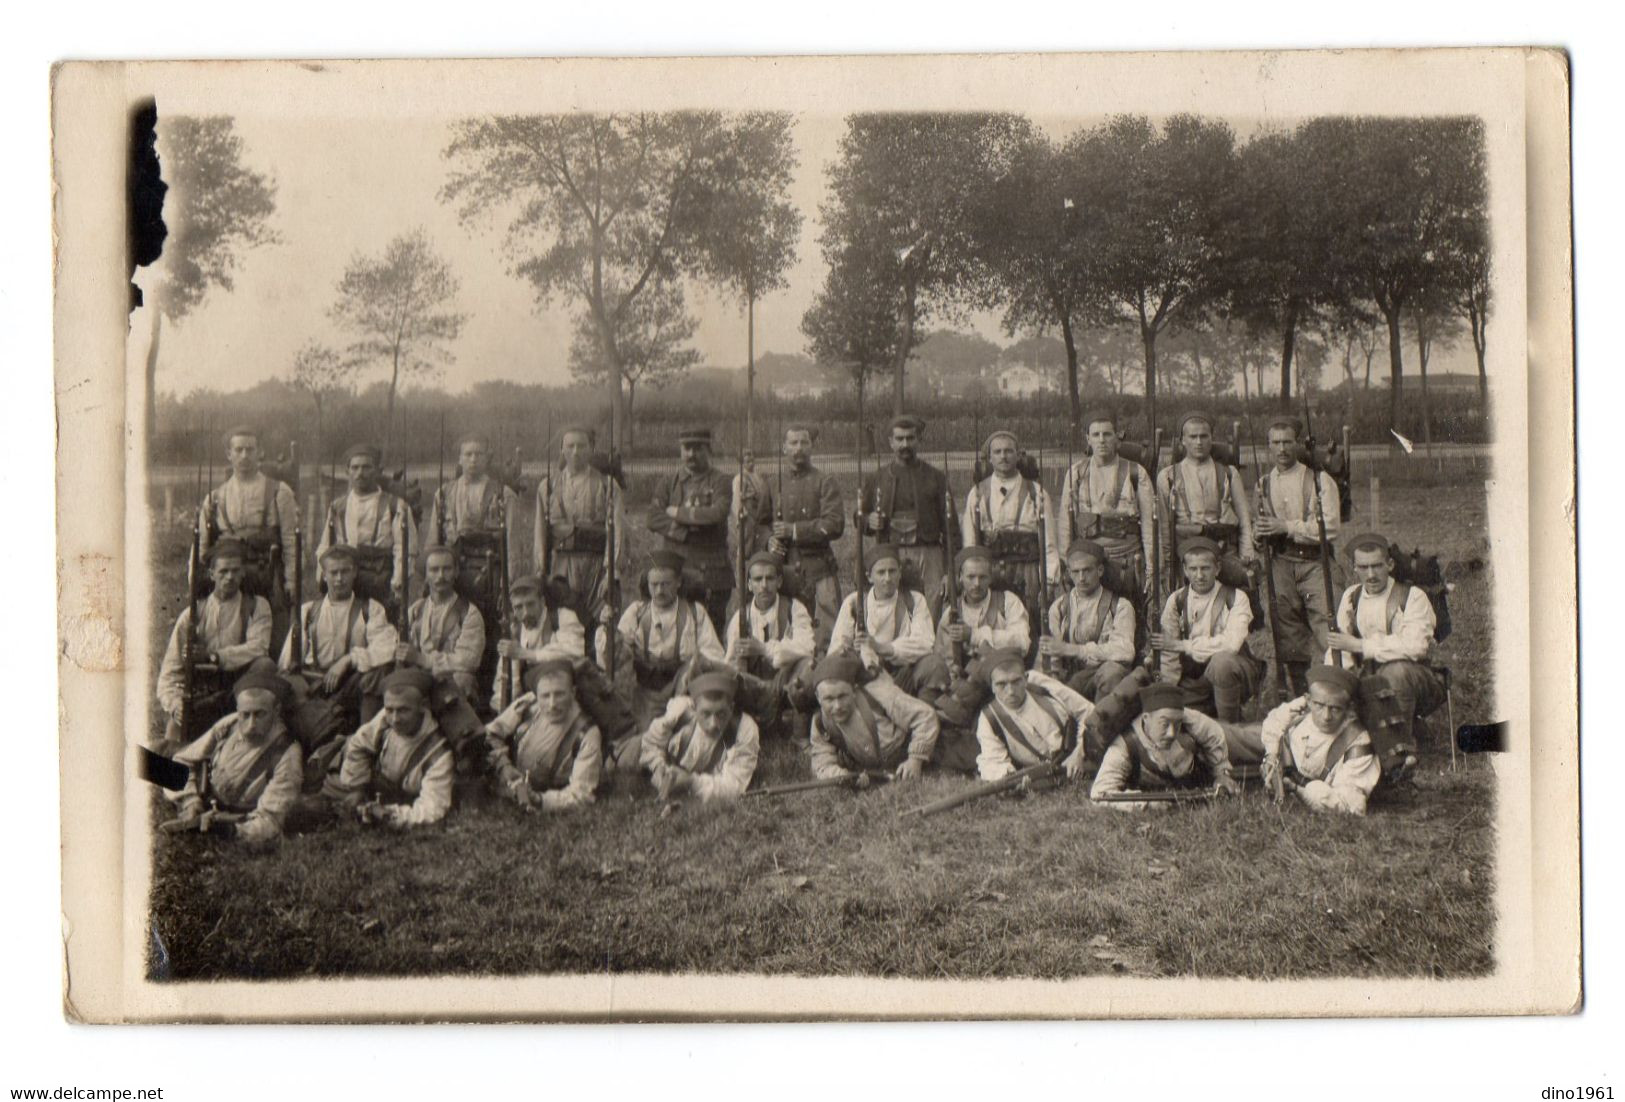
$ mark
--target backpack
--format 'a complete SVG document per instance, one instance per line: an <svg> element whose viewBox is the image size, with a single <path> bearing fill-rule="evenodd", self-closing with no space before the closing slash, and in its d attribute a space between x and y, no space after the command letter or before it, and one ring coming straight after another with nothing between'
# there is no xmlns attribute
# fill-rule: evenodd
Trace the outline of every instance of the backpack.
<svg viewBox="0 0 1625 1102"><path fill-rule="evenodd" d="M1391 544L1390 554L1394 562L1393 578L1397 584L1418 588L1428 597L1436 617L1436 624L1433 637L1435 642L1442 642L1450 636L1453 626L1448 600L1450 585L1445 580L1437 555L1425 555L1417 548L1407 556L1397 544Z"/></svg>

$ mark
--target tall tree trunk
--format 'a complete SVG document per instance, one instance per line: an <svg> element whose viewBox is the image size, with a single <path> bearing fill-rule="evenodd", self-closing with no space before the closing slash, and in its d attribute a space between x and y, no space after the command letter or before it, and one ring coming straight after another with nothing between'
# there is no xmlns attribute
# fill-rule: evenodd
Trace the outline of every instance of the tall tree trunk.
<svg viewBox="0 0 1625 1102"><path fill-rule="evenodd" d="M628 452L635 443L635 422L633 418L633 411L635 380L631 378L626 378L624 409L622 411L623 436ZM621 388L617 384L617 399ZM617 402L618 408L621 403Z"/></svg>
<svg viewBox="0 0 1625 1102"><path fill-rule="evenodd" d="M398 384L400 350L398 344L394 350L392 361L392 372L388 396L385 433L383 451L385 455L390 454L395 420L396 389Z"/></svg>
<svg viewBox="0 0 1625 1102"><path fill-rule="evenodd" d="M1298 315L1296 300L1289 302L1282 335L1281 374L1281 389L1278 402L1282 410L1291 409L1292 387L1292 372Z"/></svg>
<svg viewBox="0 0 1625 1102"><path fill-rule="evenodd" d="M1389 419L1392 426L1399 425L1399 412L1402 393L1402 339L1400 319L1400 309L1397 303L1391 309L1383 306L1389 334L1390 369L1391 373L1390 410Z"/></svg>
<svg viewBox="0 0 1625 1102"><path fill-rule="evenodd" d="M1142 319L1141 331L1145 368L1147 439L1154 440L1157 421L1157 383L1156 330Z"/></svg>
<svg viewBox="0 0 1625 1102"><path fill-rule="evenodd" d="M916 315L916 294L911 282L905 289L903 300L903 320L902 335L894 365L893 394L893 415L901 415L905 410L906 393L905 388L906 362L912 345Z"/></svg>
<svg viewBox="0 0 1625 1102"><path fill-rule="evenodd" d="M1427 370L1430 352L1431 336L1424 312L1418 311L1416 315L1419 371L1421 385L1422 407L1422 420L1424 447L1427 457L1432 458L1432 441L1431 418Z"/></svg>
<svg viewBox="0 0 1625 1102"><path fill-rule="evenodd" d="M1471 334L1476 356L1479 376L1479 387L1482 415L1487 422L1489 410L1488 403L1486 360L1486 313L1478 309L1475 304L1470 302L1468 312Z"/></svg>
<svg viewBox="0 0 1625 1102"><path fill-rule="evenodd" d="M145 424L146 442L151 462L151 450L156 447L156 391L155 384L160 342L162 311L155 293L149 296L149 308L152 315L149 346L145 363L145 393L146 401Z"/></svg>
<svg viewBox="0 0 1625 1102"><path fill-rule="evenodd" d="M1081 416L1081 401L1078 356L1069 311L1063 308L1058 308L1060 324L1067 357L1067 375L1069 398L1069 447L1075 452L1079 447L1079 424Z"/></svg>
<svg viewBox="0 0 1625 1102"><path fill-rule="evenodd" d="M747 393L746 416L746 442L753 441L754 383L754 305L755 297L753 292L747 296Z"/></svg>

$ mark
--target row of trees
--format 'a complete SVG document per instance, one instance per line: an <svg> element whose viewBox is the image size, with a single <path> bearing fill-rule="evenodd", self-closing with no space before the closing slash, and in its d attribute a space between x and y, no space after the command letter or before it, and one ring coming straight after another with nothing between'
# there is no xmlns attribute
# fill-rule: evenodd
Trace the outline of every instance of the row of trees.
<svg viewBox="0 0 1625 1102"><path fill-rule="evenodd" d="M1072 419L1080 415L1079 332L1126 325L1139 338L1145 395L1154 406L1159 384L1159 338L1174 326L1194 333L1220 325L1241 325L1255 339L1272 336L1279 350L1280 402L1291 403L1294 357L1301 334L1316 329L1335 347L1375 322L1387 329L1391 415L1401 407L1405 323L1416 332L1423 372L1432 338L1459 317L1470 326L1484 391L1485 332L1489 309L1489 241L1483 128L1479 119L1320 118L1240 144L1222 121L1181 114L1158 126L1141 116L1121 116L1056 141L1029 119L1006 114L852 115L830 174L830 197L821 210L828 279L802 326L818 359L849 364L859 378L890 370L894 405L901 407L906 365L927 321L977 308L1002 308L1007 332L1055 331L1066 345Z"/></svg>

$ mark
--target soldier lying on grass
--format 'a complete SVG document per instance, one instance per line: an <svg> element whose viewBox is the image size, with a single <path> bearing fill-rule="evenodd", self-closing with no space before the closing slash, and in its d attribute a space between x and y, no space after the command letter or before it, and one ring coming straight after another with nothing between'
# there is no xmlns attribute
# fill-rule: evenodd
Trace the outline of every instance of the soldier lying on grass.
<svg viewBox="0 0 1625 1102"><path fill-rule="evenodd" d="M1067 780L1076 780L1084 767L1084 747L1077 730L1092 709L1091 703L1080 694L1040 671L1026 671L1022 654L1006 651L989 656L983 665L994 698L980 711L976 731L980 752L977 759L978 776L985 781L998 780L1021 769L1051 760L1070 745L1071 749L1062 762Z"/></svg>
<svg viewBox="0 0 1625 1102"><path fill-rule="evenodd" d="M810 723L811 766L814 777L821 780L854 775L858 787L867 787L866 769L891 770L899 781L916 779L931 759L938 740L938 718L931 708L900 690L885 673L863 684L863 664L853 655L835 654L826 657L812 674L819 706Z"/></svg>
<svg viewBox="0 0 1625 1102"><path fill-rule="evenodd" d="M672 698L664 715L653 721L642 739L640 758L662 800L690 794L703 801L738 798L744 794L755 772L759 750L759 734L755 721L735 708L735 680L725 673L706 673L692 680L689 687L693 695Z"/></svg>
<svg viewBox="0 0 1625 1102"><path fill-rule="evenodd" d="M573 668L568 660L552 659L526 667L525 678L527 692L485 726L491 782L498 794L526 810L559 811L592 803L600 781L603 755L600 729L575 701Z"/></svg>
<svg viewBox="0 0 1625 1102"><path fill-rule="evenodd" d="M1228 794L1239 791L1231 771L1227 733L1218 721L1183 705L1184 695L1177 685L1156 682L1140 692L1141 714L1108 746L1090 790L1092 800L1127 792L1212 788ZM1111 802L1113 808L1130 811L1171 807L1171 804L1135 801Z"/></svg>
<svg viewBox="0 0 1625 1102"><path fill-rule="evenodd" d="M442 733L428 707L435 682L430 672L413 668L394 671L384 682L383 705L378 715L348 738L338 778L329 781L323 792L343 810L354 812L364 823L380 823L393 827L409 827L441 821L451 808L455 767L452 746Z"/></svg>
<svg viewBox="0 0 1625 1102"><path fill-rule="evenodd" d="M1321 664L1308 672L1309 689L1306 695L1278 706L1264 719L1260 734L1264 753L1262 769L1266 787L1274 790L1278 779L1283 792L1293 794L1307 806L1316 811L1339 811L1363 816L1369 796L1382 773L1371 740L1355 713L1353 702L1359 685L1352 672Z"/></svg>

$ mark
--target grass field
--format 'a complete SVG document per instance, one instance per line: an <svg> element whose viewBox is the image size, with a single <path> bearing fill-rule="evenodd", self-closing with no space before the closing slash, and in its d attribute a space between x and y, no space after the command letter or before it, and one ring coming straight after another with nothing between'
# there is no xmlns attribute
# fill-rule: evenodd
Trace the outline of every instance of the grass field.
<svg viewBox="0 0 1625 1102"><path fill-rule="evenodd" d="M275 853L256 856L192 836L156 842L151 921L165 951L153 973L170 978L683 971L936 977L1061 977L1118 973L1158 976L1471 976L1493 969L1493 779L1486 762L1464 759L1452 773L1441 710L1416 784L1377 796L1366 819L1313 816L1294 804L1278 811L1253 789L1238 803L1135 816L1088 804L1082 785L1018 800L987 800L926 821L897 813L967 783L946 776L864 794L830 790L722 807L685 806L664 818L643 782L623 777L596 806L566 817L525 817L468 789L445 825L408 835L383 834L350 824L287 839ZM1383 486L1383 528L1405 544L1438 553L1454 583L1455 632L1438 656L1455 670L1455 722L1494 718L1488 673L1491 591L1482 472L1446 467L1459 484ZM155 536L162 589L178 593L186 530L161 518ZM758 784L805 778L804 752L782 741L765 746ZM159 649L179 600L171 601L152 630Z"/></svg>

